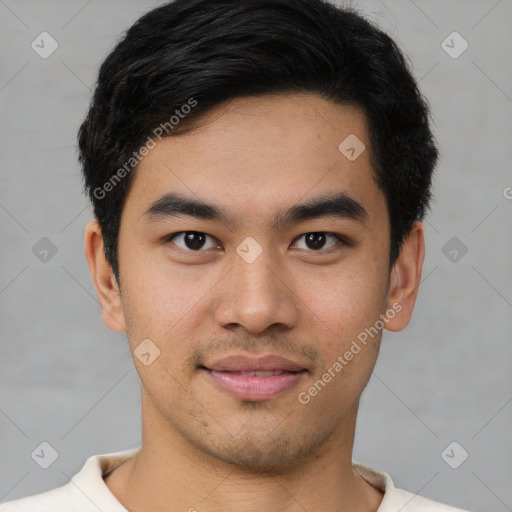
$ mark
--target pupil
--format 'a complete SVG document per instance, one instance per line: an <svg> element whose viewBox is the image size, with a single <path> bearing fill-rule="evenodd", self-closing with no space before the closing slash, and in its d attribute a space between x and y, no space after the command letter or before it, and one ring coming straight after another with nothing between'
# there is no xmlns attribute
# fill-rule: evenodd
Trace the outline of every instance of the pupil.
<svg viewBox="0 0 512 512"><path fill-rule="evenodd" d="M306 239L306 243L310 249L321 249L323 246L325 242L325 234L321 233L311 233L307 235Z"/></svg>
<svg viewBox="0 0 512 512"><path fill-rule="evenodd" d="M188 232L185 237L185 242L188 248L191 249L197 250L201 248L204 244L205 238L204 234L203 234L196 232Z"/></svg>

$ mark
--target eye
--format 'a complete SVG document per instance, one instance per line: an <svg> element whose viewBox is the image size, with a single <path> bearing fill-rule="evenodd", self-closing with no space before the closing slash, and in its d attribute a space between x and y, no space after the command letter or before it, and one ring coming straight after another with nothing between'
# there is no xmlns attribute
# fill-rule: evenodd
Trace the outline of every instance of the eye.
<svg viewBox="0 0 512 512"><path fill-rule="evenodd" d="M218 247L218 245L211 236L206 234L206 233L194 231L184 231L186 232L181 232L170 235L166 238L166 242L171 242L180 249L186 252L200 252L201 249L208 249ZM207 239L212 240L208 246Z"/></svg>
<svg viewBox="0 0 512 512"><path fill-rule="evenodd" d="M343 243L345 241L339 236L331 233L321 232L309 232L311 233L306 233L297 238L298 241L304 238L304 243L305 247L298 247L301 249L310 249L314 251L318 251L322 249L329 249ZM326 241L330 239L335 241L326 247L325 248Z"/></svg>
<svg viewBox="0 0 512 512"><path fill-rule="evenodd" d="M165 242L171 242L182 251L190 253L194 253L203 252L208 249L216 248L220 248L220 244L211 236L203 232L193 231L185 231L172 234L165 238ZM322 232L310 232L302 235L296 239L295 248L304 249L314 252L326 251L338 245L347 244L343 237L332 233ZM302 247L297 243L303 239Z"/></svg>

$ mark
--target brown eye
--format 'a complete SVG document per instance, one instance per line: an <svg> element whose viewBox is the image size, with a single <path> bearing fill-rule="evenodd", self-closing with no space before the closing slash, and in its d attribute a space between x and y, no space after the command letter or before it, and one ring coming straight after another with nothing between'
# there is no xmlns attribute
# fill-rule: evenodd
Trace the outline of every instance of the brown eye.
<svg viewBox="0 0 512 512"><path fill-rule="evenodd" d="M329 249L339 244L343 240L338 236L330 233L320 232L311 232L305 234L298 238L298 240L304 239L304 247L298 247L301 248L305 248L314 251L319 251L323 249ZM334 241L326 247L326 243L329 239Z"/></svg>
<svg viewBox="0 0 512 512"><path fill-rule="evenodd" d="M192 231L183 232L177 233L168 237L168 241L173 243L183 250L190 252L197 252L203 249L215 248L217 245L209 235L201 232ZM212 241L208 247L207 240L212 239Z"/></svg>

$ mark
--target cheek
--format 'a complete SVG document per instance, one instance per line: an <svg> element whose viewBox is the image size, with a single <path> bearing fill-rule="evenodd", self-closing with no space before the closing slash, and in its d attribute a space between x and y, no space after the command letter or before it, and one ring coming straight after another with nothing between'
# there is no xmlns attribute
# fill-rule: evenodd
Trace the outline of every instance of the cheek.
<svg viewBox="0 0 512 512"><path fill-rule="evenodd" d="M332 403L338 404L341 408L336 408L336 414L340 413L343 403L346 408L359 396L369 380L377 358L382 330L372 330L386 305L386 279L381 277L385 272L377 265L369 261L365 264L355 263L351 266L347 265L336 272L330 271L324 278L310 273L304 283L301 294L308 316L303 321L308 324L309 336L316 340L322 355L323 367L318 369L314 378L314 387L305 391L316 394L315 403L321 409Z"/></svg>
<svg viewBox="0 0 512 512"><path fill-rule="evenodd" d="M146 331L155 335L164 333L168 329L190 310L205 286L203 280L197 280L197 272L195 278L183 267L172 265L166 260L163 248L158 248L155 254L149 255L149 251L140 250L129 253L125 251L120 259L121 278L124 308L128 310L132 326L140 331Z"/></svg>
<svg viewBox="0 0 512 512"><path fill-rule="evenodd" d="M317 369L312 377L311 387L302 391L306 392L306 399L311 398L320 413L325 415L328 409L334 417L342 413L356 401L369 380L377 359L382 331L373 329L382 311L383 300L377 298L382 296L382 291L371 285L364 286L365 282L355 279L350 285L345 282L342 291L320 294L310 297L308 307L315 313L310 316L310 335L316 340L322 356L322 367Z"/></svg>
<svg viewBox="0 0 512 512"><path fill-rule="evenodd" d="M337 269L319 269L302 274L300 292L301 302L305 305L304 311L314 324L316 329L321 329L323 336L330 340L329 344L324 344L325 349L334 350L341 350L347 342L356 338L359 333L376 322L386 303L386 281L384 271L368 261L368 264L356 264L341 266Z"/></svg>
<svg viewBox="0 0 512 512"><path fill-rule="evenodd" d="M137 371L147 393L157 402L160 396L179 401L187 382L189 370L183 368L197 335L197 315L203 303L201 299L206 295L211 286L199 279L188 279L186 275L176 270L161 268L154 262L143 262L139 260L126 267L126 284L123 288L123 305L126 319L128 340ZM142 359L138 359L143 340L150 340L156 349L151 345L149 351L157 355L149 365L145 365Z"/></svg>

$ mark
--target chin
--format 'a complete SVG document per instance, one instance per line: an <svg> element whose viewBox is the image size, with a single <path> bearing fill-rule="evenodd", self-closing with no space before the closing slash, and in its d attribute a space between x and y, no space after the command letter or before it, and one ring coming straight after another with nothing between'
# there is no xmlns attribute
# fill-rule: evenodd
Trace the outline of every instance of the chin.
<svg viewBox="0 0 512 512"><path fill-rule="evenodd" d="M323 443L319 436L314 436L309 432L304 432L298 437L293 437L286 431L275 429L271 431L261 431L250 434L234 433L231 437L227 434L216 442L212 435L199 438L192 441L201 451L216 459L237 467L239 470L252 473L281 474L296 466L301 461L305 462L310 458L315 457L316 449Z"/></svg>

